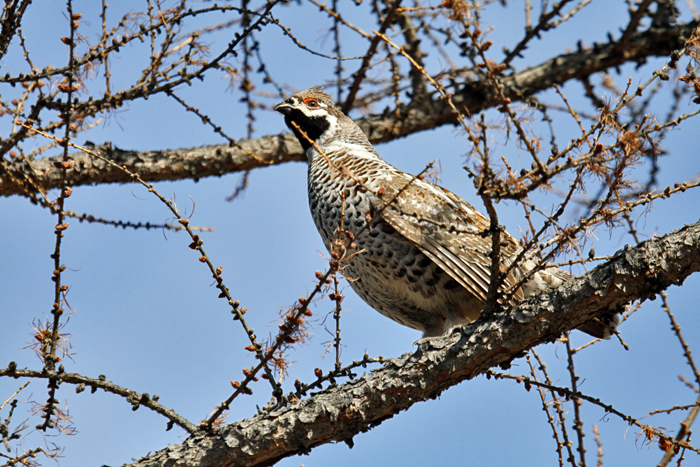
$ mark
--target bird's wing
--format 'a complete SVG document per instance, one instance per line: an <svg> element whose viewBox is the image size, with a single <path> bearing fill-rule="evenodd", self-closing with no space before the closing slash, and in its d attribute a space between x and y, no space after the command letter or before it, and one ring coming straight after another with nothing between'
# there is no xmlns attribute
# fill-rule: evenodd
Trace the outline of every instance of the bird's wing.
<svg viewBox="0 0 700 467"><path fill-rule="evenodd" d="M461 198L438 186L419 179L412 180L411 176L398 172L386 185L382 201L387 204L381 214L382 218L398 232L413 243L428 257L463 287L475 296L485 301L489 287L492 243L491 236L485 233L489 228L490 224L489 220ZM509 264L508 259L519 251L518 243L508 233L501 233L502 270ZM506 279L506 287L516 284L511 273ZM522 293L518 291L515 298L521 298Z"/></svg>

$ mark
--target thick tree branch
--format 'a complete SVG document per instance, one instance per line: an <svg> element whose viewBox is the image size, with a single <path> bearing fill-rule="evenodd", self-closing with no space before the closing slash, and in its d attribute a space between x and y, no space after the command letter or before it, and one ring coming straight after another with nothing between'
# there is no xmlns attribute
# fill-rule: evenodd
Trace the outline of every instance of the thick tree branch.
<svg viewBox="0 0 700 467"><path fill-rule="evenodd" d="M169 447L134 463L132 467L175 466L242 466L269 465L285 457L304 453L321 444L344 441L352 444L352 438L418 402L437 397L445 389L483 373L493 366L507 364L523 352L538 344L550 341L596 316L616 309L633 300L653 299L655 295L672 285L679 285L691 274L700 270L700 221L673 233L622 249L609 261L583 276L573 278L556 290L533 297L504 313L492 315L487 321L480 320L448 338L432 341L429 349L408 353L363 377L340 386L329 388L301 402L273 413L260 415L225 427L216 434L192 436L182 444Z"/></svg>
<svg viewBox="0 0 700 467"><path fill-rule="evenodd" d="M144 181L155 181L191 179L220 175L291 161L300 161L305 160L298 142L292 134L265 137L241 142L240 147L221 145L171 150L141 152L124 150L114 147L110 143L88 148L121 166L125 166L130 172L139 174ZM73 186L108 183L131 183L131 177L123 171L83 152L72 153L75 165L67 171L67 184ZM60 181L61 169L56 168L53 163L59 159L51 157L32 161L20 161L6 162L6 166L16 179L23 180L22 173L27 177L34 180L36 185L45 191L57 187ZM0 195L6 196L24 192L11 182L10 176L2 171L0 165ZM261 154L265 159L255 159L248 154ZM31 186L27 186L28 191L32 191Z"/></svg>
<svg viewBox="0 0 700 467"><path fill-rule="evenodd" d="M305 160L301 147L290 134L242 141L239 148L220 145L185 149L141 152L120 150L112 147L109 143L98 147L102 154L138 174L146 181L193 179L247 170L284 162ZM512 100L526 101L539 92L572 79L584 79L592 74L629 63L642 63L651 56L665 56L682 47L698 24L694 23L673 27L657 28L634 35L621 53L612 53L618 45L616 41L556 57L541 64L503 77L504 95ZM454 124L457 120L448 104L440 99L431 100L423 99L420 105L406 107L398 119L392 111L370 116L357 121L373 144L381 143L447 124ZM75 167L66 171L66 183L70 186L104 183L130 183L131 179L121 171L92 160L86 154L73 154L76 163ZM15 160L6 162L9 171L15 174L16 179L32 178L37 187L47 190L57 187L61 179L61 170L55 167L56 158L47 158L29 162ZM466 108L471 114L502 104L496 98L489 84L479 81L470 81L455 93L452 99L458 108ZM21 194L24 190L12 183L11 178L0 166L0 196Z"/></svg>

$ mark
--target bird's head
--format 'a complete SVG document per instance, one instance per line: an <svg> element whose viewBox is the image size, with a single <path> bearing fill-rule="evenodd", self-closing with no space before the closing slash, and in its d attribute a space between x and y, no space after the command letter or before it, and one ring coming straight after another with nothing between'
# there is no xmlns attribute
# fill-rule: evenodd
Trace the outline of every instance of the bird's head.
<svg viewBox="0 0 700 467"><path fill-rule="evenodd" d="M275 106L274 110L284 114L286 124L295 134L305 151L312 146L309 139L317 144L321 145L340 134L341 123L355 125L340 110L336 108L330 96L322 91L320 87L314 87L296 94ZM308 139L299 131L299 127L305 133Z"/></svg>

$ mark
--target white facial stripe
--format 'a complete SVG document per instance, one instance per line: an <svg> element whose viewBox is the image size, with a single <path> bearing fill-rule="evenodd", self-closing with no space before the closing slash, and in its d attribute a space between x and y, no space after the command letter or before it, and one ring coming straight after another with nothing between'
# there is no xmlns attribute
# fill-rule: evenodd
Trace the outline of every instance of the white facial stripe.
<svg viewBox="0 0 700 467"><path fill-rule="evenodd" d="M320 114L325 116L329 123L329 129L327 130L320 136L319 141L322 144L330 138L334 137L336 133L338 126L338 119L336 116L329 114L324 110Z"/></svg>
<svg viewBox="0 0 700 467"><path fill-rule="evenodd" d="M323 108L313 108L303 107L302 110L304 114L310 117L318 117L327 116L331 117L327 109Z"/></svg>

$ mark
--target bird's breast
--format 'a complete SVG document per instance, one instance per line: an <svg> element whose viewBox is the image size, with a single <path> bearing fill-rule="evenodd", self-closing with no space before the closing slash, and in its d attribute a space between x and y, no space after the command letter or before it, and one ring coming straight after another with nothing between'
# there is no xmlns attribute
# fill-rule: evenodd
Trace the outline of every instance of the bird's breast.
<svg viewBox="0 0 700 467"><path fill-rule="evenodd" d="M309 205L314 222L326 245L330 250L330 244L333 240L338 238L338 232L350 231L353 235L358 235L367 222L367 214L371 214L371 201L370 196L360 184L346 178L334 175L324 171L314 172L311 167L309 173L309 182L308 187Z"/></svg>

